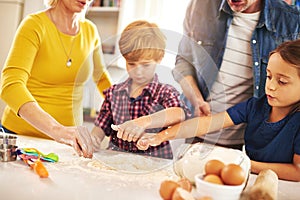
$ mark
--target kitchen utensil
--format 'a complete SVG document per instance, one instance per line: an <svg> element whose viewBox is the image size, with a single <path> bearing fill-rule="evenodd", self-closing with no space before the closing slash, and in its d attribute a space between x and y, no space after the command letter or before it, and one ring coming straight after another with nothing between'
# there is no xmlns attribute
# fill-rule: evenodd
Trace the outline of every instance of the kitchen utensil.
<svg viewBox="0 0 300 200"><path fill-rule="evenodd" d="M2 127L0 129L0 144L4 144L13 145L15 146L16 144L17 136L9 134L8 135Z"/></svg>
<svg viewBox="0 0 300 200"><path fill-rule="evenodd" d="M21 151L22 153L33 156L38 157L40 157L41 160L43 160L51 162L58 162L59 158L57 154L54 153L44 154L36 149L34 148L22 148Z"/></svg>
<svg viewBox="0 0 300 200"><path fill-rule="evenodd" d="M16 143L17 137L12 135L4 134L0 134L0 144L16 145Z"/></svg>
<svg viewBox="0 0 300 200"><path fill-rule="evenodd" d="M25 163L32 169L33 169L35 173L36 173L42 178L46 178L50 175L49 174L46 168L43 164L41 160L40 159L39 157L37 160L33 161L31 158L24 154L19 154L19 156L24 162Z"/></svg>
<svg viewBox="0 0 300 200"><path fill-rule="evenodd" d="M8 144L0 144L0 161L5 162L11 161L15 161L17 157L17 146Z"/></svg>

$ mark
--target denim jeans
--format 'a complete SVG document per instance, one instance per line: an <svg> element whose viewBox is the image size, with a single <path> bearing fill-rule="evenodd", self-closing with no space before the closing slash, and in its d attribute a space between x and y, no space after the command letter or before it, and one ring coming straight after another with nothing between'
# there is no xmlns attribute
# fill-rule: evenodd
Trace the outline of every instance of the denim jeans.
<svg viewBox="0 0 300 200"><path fill-rule="evenodd" d="M4 132L3 131L5 132L3 133L16 134L15 132L11 131L10 130L6 128L0 123L0 128L1 130L0 131Z"/></svg>

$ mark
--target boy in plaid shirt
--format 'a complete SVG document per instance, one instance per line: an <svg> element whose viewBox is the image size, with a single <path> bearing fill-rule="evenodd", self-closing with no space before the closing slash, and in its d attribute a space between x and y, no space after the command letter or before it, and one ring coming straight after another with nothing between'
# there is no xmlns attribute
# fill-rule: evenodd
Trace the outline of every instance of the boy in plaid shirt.
<svg viewBox="0 0 300 200"><path fill-rule="evenodd" d="M112 86L104 92L105 98L100 111L95 121L95 126L92 131L94 149L98 150L105 135L110 137L109 145L108 149L135 153L157 157L171 159L172 157L172 150L169 141L164 142L158 146L150 148L144 151L140 150L136 147L137 140L145 133L156 133L172 125L182 121L190 116L190 112L179 97L179 93L173 86L159 82L157 74L155 73L156 65L160 63L165 53L166 39L156 24L151 23L142 20L138 20L128 25L122 33L119 42L120 51L126 62L126 68L129 78L123 82Z"/></svg>

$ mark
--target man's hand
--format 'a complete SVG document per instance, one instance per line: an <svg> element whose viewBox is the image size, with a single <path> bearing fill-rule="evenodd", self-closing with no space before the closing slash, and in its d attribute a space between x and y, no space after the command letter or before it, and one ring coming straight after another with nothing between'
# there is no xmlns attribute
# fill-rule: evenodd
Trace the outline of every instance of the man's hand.
<svg viewBox="0 0 300 200"><path fill-rule="evenodd" d="M211 114L210 110L210 106L208 102L204 101L200 102L197 102L196 106L195 104L194 107L194 117L205 116L207 116Z"/></svg>

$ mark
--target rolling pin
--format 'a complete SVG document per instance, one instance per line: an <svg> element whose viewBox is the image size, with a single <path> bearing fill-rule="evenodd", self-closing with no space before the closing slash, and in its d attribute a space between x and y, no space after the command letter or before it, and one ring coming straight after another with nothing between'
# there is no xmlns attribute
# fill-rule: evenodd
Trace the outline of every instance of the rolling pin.
<svg viewBox="0 0 300 200"><path fill-rule="evenodd" d="M241 199L246 200L277 200L278 192L278 178L277 174L273 171L269 169L268 170L264 170L259 173L252 187L251 187L247 190L243 192L242 197Z"/></svg>

